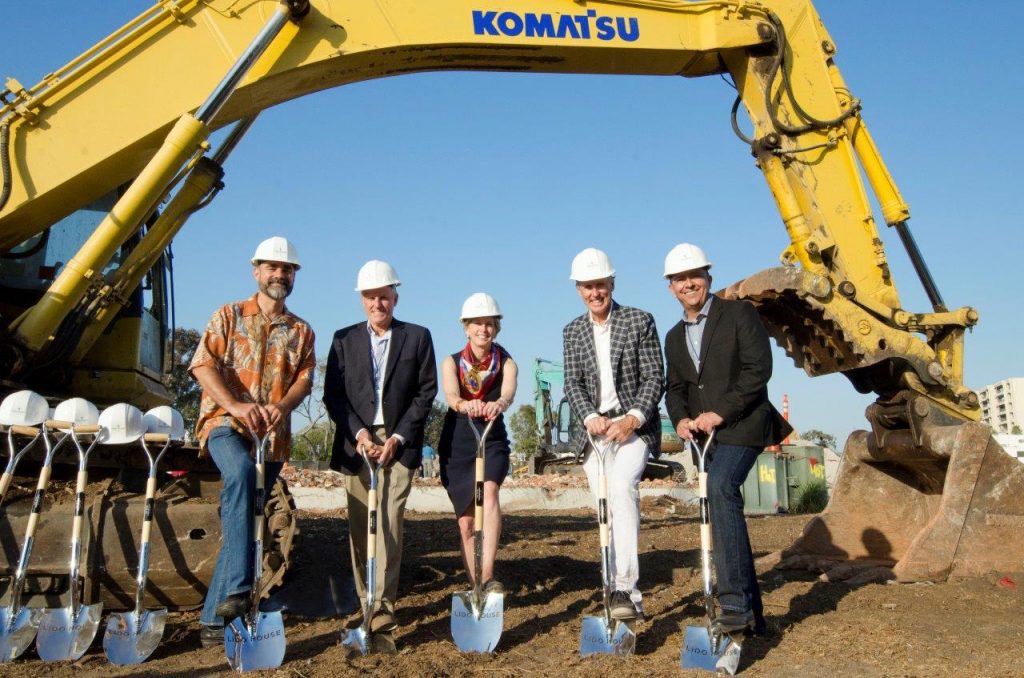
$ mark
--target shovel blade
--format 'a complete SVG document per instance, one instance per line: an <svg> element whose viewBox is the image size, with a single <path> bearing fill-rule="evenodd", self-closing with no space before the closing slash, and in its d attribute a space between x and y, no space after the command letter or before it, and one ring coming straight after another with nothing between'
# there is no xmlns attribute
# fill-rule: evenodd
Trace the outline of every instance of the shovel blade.
<svg viewBox="0 0 1024 678"><path fill-rule="evenodd" d="M245 618L237 618L225 627L225 650L230 667L240 673L257 670L276 668L280 666L284 658L286 642L282 616L279 610L269 612L258 612L251 629Z"/></svg>
<svg viewBox="0 0 1024 678"><path fill-rule="evenodd" d="M37 634L36 641L37 652L44 661L78 660L92 643L97 633L101 618L103 603L97 603L89 605L80 605L77 615L70 607L45 609Z"/></svg>
<svg viewBox="0 0 1024 678"><path fill-rule="evenodd" d="M43 613L42 609L22 607L15 615L11 607L0 607L0 663L18 658L32 642L35 637Z"/></svg>
<svg viewBox="0 0 1024 678"><path fill-rule="evenodd" d="M733 640L729 635L724 635L719 639L716 648L712 641L710 628L704 626L688 626L686 632L680 658L682 669L699 669L722 674L735 675L738 669L741 651L741 645Z"/></svg>
<svg viewBox="0 0 1024 678"><path fill-rule="evenodd" d="M369 641L367 632L360 626L349 630L343 634L342 645L347 648L351 652L357 652L364 657L369 654Z"/></svg>
<svg viewBox="0 0 1024 678"><path fill-rule="evenodd" d="M143 663L153 652L161 641L165 626L167 613L166 609L142 611L141 618L134 611L111 614L108 618L103 644L107 658L111 663L119 665L131 665Z"/></svg>
<svg viewBox="0 0 1024 678"><path fill-rule="evenodd" d="M455 593L452 598L451 619L451 633L456 646L462 652L492 653L500 640L503 628L503 608L504 594L491 592L484 596L482 608L474 608L471 592Z"/></svg>
<svg viewBox="0 0 1024 678"><path fill-rule="evenodd" d="M626 623L613 620L614 628L610 631L607 620L603 617L583 617L580 640L580 656L587 656L595 654L609 654L619 656L624 656L632 654L635 646L635 631Z"/></svg>

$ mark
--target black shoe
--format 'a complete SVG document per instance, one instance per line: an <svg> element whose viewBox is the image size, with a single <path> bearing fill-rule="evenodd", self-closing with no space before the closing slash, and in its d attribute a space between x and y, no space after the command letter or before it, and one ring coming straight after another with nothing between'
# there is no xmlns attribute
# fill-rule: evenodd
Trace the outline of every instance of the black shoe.
<svg viewBox="0 0 1024 678"><path fill-rule="evenodd" d="M200 632L200 641L203 648L215 647L224 643L224 628L219 626L210 626L202 625Z"/></svg>
<svg viewBox="0 0 1024 678"><path fill-rule="evenodd" d="M226 623L236 618L243 616L249 611L251 603L251 597L249 593L240 593L229 596L219 603L215 609L215 614L223 619Z"/></svg>
<svg viewBox="0 0 1024 678"><path fill-rule="evenodd" d="M756 632L755 616L753 611L737 612L723 610L723 612L711 623L715 628L722 633L744 632L749 630ZM762 617L761 621L762 627L765 622Z"/></svg>
<svg viewBox="0 0 1024 678"><path fill-rule="evenodd" d="M745 632L747 635L758 636L766 636L768 632L766 621L763 615L755 615L754 621L750 628Z"/></svg>
<svg viewBox="0 0 1024 678"><path fill-rule="evenodd" d="M610 606L610 614L613 619L624 621L634 620L636 617L636 609L628 593L624 591L616 591L611 595Z"/></svg>

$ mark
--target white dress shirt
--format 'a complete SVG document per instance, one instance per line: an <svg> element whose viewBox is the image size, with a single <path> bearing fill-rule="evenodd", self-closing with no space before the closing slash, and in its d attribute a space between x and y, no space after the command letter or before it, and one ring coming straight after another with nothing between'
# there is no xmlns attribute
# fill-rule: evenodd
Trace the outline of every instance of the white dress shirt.
<svg viewBox="0 0 1024 678"><path fill-rule="evenodd" d="M591 313L590 317L599 372L600 396L597 405L598 412L588 414L584 419L584 423L600 415L598 414L622 407L616 391L611 359L611 347L612 313L610 309L608 317L604 323L598 323ZM626 413L633 416L638 420L638 426L643 426L646 421L644 414L639 409L633 408Z"/></svg>

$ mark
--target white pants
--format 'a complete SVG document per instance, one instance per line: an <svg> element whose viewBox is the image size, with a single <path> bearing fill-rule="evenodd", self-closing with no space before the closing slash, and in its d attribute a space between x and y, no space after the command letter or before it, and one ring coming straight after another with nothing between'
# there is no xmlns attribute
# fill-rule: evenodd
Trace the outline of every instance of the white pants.
<svg viewBox="0 0 1024 678"><path fill-rule="evenodd" d="M605 470L607 478L609 523L611 527L610 545L612 589L628 592L639 610L641 595L636 585L639 577L638 550L638 539L640 518L639 503L639 482L650 453L645 442L634 434L614 452L614 456L605 457ZM598 457L588 444L584 467L596 506L598 482Z"/></svg>

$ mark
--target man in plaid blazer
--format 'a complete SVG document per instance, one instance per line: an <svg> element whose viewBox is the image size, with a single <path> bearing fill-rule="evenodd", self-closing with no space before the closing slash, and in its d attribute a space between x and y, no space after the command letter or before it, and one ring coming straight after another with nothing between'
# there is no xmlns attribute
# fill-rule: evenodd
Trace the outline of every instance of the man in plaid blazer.
<svg viewBox="0 0 1024 678"><path fill-rule="evenodd" d="M639 526L639 481L650 454L660 454L660 420L658 405L664 390L662 353L654 318L647 312L615 303L612 299L615 273L606 253L589 247L579 253L573 261L571 277L588 311L565 326L563 333L565 394L577 419L582 421L590 435L602 439L598 444L618 443L615 453L606 460L608 499L614 591L611 601L611 615L618 620L634 620L641 607L641 595L637 587L639 572L637 549ZM586 454L584 466L592 492L597 490L597 459L590 449L588 437L580 431L575 442L578 452Z"/></svg>

